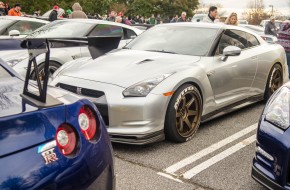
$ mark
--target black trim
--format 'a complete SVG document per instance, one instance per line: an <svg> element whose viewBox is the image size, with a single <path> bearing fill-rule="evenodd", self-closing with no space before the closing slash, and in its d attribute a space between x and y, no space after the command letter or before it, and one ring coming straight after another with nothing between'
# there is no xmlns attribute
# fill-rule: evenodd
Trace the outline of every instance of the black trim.
<svg viewBox="0 0 290 190"><path fill-rule="evenodd" d="M152 133L141 135L126 135L109 133L110 139L112 142L119 143L129 144L136 145L145 145L161 141L165 139L164 131L163 130Z"/></svg>
<svg viewBox="0 0 290 190"><path fill-rule="evenodd" d="M214 111L207 114L203 116L202 117L202 122L204 122L214 118L218 116L221 114L223 115L234 111L238 109L237 107L236 109L234 108L243 104L247 104L245 106L249 104L251 104L255 102L258 102L264 99L264 94L258 94L260 95L253 96L240 101L229 105Z"/></svg>
<svg viewBox="0 0 290 190"><path fill-rule="evenodd" d="M251 172L252 178L265 187L271 190L282 190L286 189L282 187L281 186L270 179L260 172L257 168L253 166L252 169L252 174Z"/></svg>

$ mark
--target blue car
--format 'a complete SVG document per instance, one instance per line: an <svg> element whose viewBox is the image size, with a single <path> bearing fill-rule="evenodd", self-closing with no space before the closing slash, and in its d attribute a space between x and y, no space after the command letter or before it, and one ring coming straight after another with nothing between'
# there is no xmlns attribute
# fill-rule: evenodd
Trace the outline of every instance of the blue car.
<svg viewBox="0 0 290 190"><path fill-rule="evenodd" d="M85 99L81 99L62 90L50 87L47 88L47 96L55 101L53 106L44 104L34 104L32 99L23 96L24 80L22 79L2 61L0 61L0 189L60 189L64 190L81 189L114 189L115 181L112 151L112 147L103 121L97 109L92 103ZM33 91L37 86L29 84L28 88Z"/></svg>
<svg viewBox="0 0 290 190"><path fill-rule="evenodd" d="M288 82L278 90L272 96L267 103L259 122L258 132L257 133L256 154L253 161L252 172L252 176L255 180L263 185L269 189L277 190L284 189L290 189L290 128L289 130L290 122L290 83Z"/></svg>

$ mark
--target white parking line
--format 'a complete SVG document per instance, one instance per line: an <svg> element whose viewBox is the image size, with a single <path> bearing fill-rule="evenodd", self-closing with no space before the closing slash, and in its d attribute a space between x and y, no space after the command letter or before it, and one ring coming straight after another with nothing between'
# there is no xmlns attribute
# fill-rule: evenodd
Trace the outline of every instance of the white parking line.
<svg viewBox="0 0 290 190"><path fill-rule="evenodd" d="M157 174L164 177L175 181L180 183L184 183L182 181L173 177L168 174L166 174L162 172L158 172Z"/></svg>
<svg viewBox="0 0 290 190"><path fill-rule="evenodd" d="M183 177L186 179L190 179L199 173L211 166L229 156L233 154L243 148L256 141L256 135L254 135L237 144L231 147L215 156L196 166L183 174Z"/></svg>
<svg viewBox="0 0 290 190"><path fill-rule="evenodd" d="M171 174L173 174L180 169L194 162L211 153L234 141L247 134L257 129L257 123L256 123L238 132L233 135L222 140L202 150L197 153L190 156L180 161L165 169L165 172Z"/></svg>

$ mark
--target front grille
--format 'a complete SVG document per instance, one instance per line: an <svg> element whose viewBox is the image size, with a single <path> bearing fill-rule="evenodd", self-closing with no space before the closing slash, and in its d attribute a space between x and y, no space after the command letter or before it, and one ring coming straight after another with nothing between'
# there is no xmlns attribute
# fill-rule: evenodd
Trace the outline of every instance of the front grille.
<svg viewBox="0 0 290 190"><path fill-rule="evenodd" d="M84 96L95 98L98 98L105 95L105 93L101 91L94 90L83 88L78 87L65 84L61 83L58 83L56 86L68 91ZM108 106L109 105L105 104L94 103L98 109L101 115L106 126L109 126L109 119Z"/></svg>
<svg viewBox="0 0 290 190"><path fill-rule="evenodd" d="M68 91L81 95L95 98L98 98L105 95L105 93L104 92L90 89L83 88L69 85L61 83L58 83L57 86Z"/></svg>

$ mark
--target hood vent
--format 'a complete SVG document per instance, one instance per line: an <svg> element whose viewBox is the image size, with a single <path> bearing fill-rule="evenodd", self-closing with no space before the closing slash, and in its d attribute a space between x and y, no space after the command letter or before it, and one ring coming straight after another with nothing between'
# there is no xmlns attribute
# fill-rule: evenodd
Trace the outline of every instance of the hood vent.
<svg viewBox="0 0 290 190"><path fill-rule="evenodd" d="M145 59L141 61L136 63L137 65L146 63L147 62L155 61L152 59Z"/></svg>

